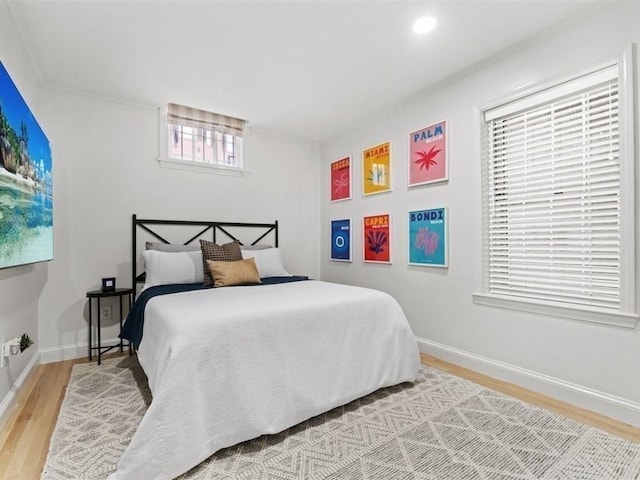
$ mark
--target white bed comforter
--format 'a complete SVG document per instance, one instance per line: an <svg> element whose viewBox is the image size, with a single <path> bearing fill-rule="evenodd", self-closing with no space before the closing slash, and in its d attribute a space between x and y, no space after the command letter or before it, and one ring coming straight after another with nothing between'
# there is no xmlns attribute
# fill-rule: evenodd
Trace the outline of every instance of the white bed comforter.
<svg viewBox="0 0 640 480"><path fill-rule="evenodd" d="M193 467L218 450L269 433L275 433L383 387L414 380L420 365L416 340L398 303L389 295L379 291L318 281L303 281L285 284L200 290L155 297L146 305L144 335L138 353L139 360L148 377L153 400L110 480L160 480L173 478Z"/></svg>

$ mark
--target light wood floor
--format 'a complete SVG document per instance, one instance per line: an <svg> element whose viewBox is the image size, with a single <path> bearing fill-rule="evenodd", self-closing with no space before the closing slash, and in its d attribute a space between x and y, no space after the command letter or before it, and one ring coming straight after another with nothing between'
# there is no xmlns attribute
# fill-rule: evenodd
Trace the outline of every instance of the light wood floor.
<svg viewBox="0 0 640 480"><path fill-rule="evenodd" d="M17 399L16 405L0 434L0 480L38 480L46 459L49 444L73 364L87 362L87 358L40 365L34 368ZM635 442L640 442L640 429L541 395L460 367L427 355L422 354L423 363L467 379L482 385L577 420L581 422L604 430Z"/></svg>
<svg viewBox="0 0 640 480"><path fill-rule="evenodd" d="M47 456L50 438L53 431L70 376L73 364L88 362L88 358L45 364L34 367L18 395L14 408L0 433L0 480L35 480L39 479Z"/></svg>

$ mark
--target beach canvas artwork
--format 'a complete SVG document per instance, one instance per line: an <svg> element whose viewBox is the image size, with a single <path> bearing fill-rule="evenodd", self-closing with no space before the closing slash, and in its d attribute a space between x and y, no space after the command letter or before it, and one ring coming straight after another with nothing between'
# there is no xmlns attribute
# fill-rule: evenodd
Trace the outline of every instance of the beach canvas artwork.
<svg viewBox="0 0 640 480"><path fill-rule="evenodd" d="M52 183L52 159L49 141L30 110L2 63L0 61L0 268L51 260L53 256L53 206Z"/></svg>

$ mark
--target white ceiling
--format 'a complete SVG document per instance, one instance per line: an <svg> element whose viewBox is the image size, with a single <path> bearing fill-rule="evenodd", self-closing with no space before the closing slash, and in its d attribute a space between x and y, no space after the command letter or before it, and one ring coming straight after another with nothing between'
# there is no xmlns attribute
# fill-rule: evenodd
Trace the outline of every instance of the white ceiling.
<svg viewBox="0 0 640 480"><path fill-rule="evenodd" d="M134 103L158 106L173 102L247 119L255 127L318 141L325 140L419 93L573 17L596 4L597 0L403 1L320 1L110 0L8 0L29 51L40 73L42 85ZM438 28L428 36L418 37L411 32L412 20L426 13L438 17Z"/></svg>

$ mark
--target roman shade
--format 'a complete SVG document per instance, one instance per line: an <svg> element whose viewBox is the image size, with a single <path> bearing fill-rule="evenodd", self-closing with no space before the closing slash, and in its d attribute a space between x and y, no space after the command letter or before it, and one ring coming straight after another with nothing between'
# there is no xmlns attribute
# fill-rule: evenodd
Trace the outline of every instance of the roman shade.
<svg viewBox="0 0 640 480"><path fill-rule="evenodd" d="M170 103L167 112L167 123L207 129L237 136L242 136L246 124L245 120L206 111L198 109Z"/></svg>

